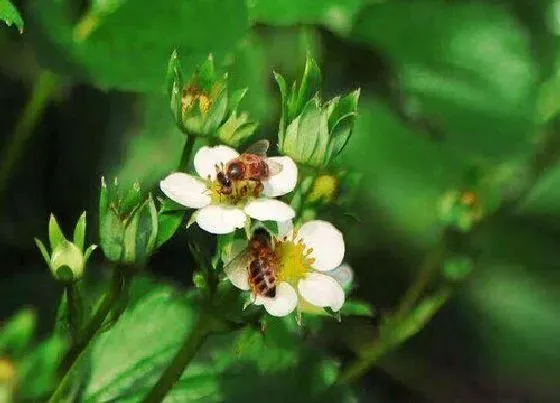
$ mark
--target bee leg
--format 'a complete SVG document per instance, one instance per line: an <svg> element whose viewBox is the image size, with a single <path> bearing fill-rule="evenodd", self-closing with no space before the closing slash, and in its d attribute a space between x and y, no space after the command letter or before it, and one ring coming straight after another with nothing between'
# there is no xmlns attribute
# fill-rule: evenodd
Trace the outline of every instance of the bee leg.
<svg viewBox="0 0 560 403"><path fill-rule="evenodd" d="M256 185L254 192L255 193L254 196L257 197L264 191L264 185L262 182L258 181L257 180Z"/></svg>

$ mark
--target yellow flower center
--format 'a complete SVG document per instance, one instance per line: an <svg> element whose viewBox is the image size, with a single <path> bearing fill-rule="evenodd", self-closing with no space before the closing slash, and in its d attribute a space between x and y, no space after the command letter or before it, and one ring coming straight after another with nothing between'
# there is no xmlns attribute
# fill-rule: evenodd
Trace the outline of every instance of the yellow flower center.
<svg viewBox="0 0 560 403"><path fill-rule="evenodd" d="M286 237L280 240L276 240L275 245L275 252L277 264L277 277L280 282L284 281L296 286L298 281L303 278L312 270L312 266L315 261L310 255L313 250L306 247L302 240L297 240L297 234L295 230L291 240Z"/></svg>
<svg viewBox="0 0 560 403"><path fill-rule="evenodd" d="M232 181L231 187L226 188L216 180L210 182L208 188L209 188L211 200L213 204L240 205L247 203L249 201L259 197L262 192L262 186L259 182L253 181Z"/></svg>

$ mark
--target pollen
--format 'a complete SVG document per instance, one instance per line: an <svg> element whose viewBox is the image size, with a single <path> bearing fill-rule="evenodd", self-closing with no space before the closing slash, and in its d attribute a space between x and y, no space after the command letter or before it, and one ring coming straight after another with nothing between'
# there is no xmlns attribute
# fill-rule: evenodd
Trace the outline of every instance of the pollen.
<svg viewBox="0 0 560 403"><path fill-rule="evenodd" d="M209 182L208 189L210 193L211 200L213 204L224 204L236 206L237 205L242 205L259 197L262 192L258 182L252 181L232 181L231 191L228 193L224 193L222 186L217 180Z"/></svg>
<svg viewBox="0 0 560 403"><path fill-rule="evenodd" d="M313 249L306 247L303 241L297 239L297 233L295 232L291 238L284 238L275 242L275 254L277 261L277 274L280 281L284 281L294 285L308 273L312 270L312 266L316 259L310 257Z"/></svg>

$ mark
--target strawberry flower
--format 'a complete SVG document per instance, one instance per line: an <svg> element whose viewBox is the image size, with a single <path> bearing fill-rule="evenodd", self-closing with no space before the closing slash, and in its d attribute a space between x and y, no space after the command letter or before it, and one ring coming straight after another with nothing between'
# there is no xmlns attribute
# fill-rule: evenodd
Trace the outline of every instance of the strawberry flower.
<svg viewBox="0 0 560 403"><path fill-rule="evenodd" d="M198 176L178 172L170 174L160 183L160 187L164 194L172 200L188 208L197 209L191 218L191 222L196 222L200 228L211 233L220 234L230 233L240 228L244 228L250 218L262 221L282 221L291 220L295 215L294 211L288 204L272 198L292 192L297 182L297 166L290 157L269 157L265 159L281 165L282 169L278 174L271 176L263 183L264 189L258 197L253 196L233 197L220 193L220 185L216 179L218 169L222 169L232 160L238 157L239 153L232 148L221 145L213 147L202 146L196 154L193 161L195 170Z"/></svg>
<svg viewBox="0 0 560 403"><path fill-rule="evenodd" d="M333 311L338 312L342 307L345 300L345 295L342 287L336 279L327 274L341 265L344 257L345 247L342 233L329 222L318 220L314 220L304 223L298 230L288 229L285 235L275 240L274 247L276 262L276 292L274 297L265 297L257 294L252 302L256 305L264 305L265 310L272 316L285 316L293 312L298 305L310 304L314 306L324 308L328 307ZM228 269L226 264L226 274L234 286L243 290L249 290L248 271L237 268Z"/></svg>

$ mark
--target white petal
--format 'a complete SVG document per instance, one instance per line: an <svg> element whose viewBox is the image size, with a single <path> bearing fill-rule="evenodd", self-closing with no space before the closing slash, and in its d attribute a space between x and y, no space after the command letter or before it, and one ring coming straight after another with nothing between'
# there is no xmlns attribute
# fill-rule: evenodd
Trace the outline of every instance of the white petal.
<svg viewBox="0 0 560 403"><path fill-rule="evenodd" d="M234 149L227 146L221 145L219 146L211 147L205 146L201 147L194 156L193 164L196 171L199 176L205 179L209 177L213 180L216 178L216 166L224 166L233 159L239 156L239 153Z"/></svg>
<svg viewBox="0 0 560 403"><path fill-rule="evenodd" d="M299 281L298 286L298 290L301 296L308 302L313 305L321 307L330 307L334 312L339 311L344 303L345 298L343 289L337 281L331 277L323 274L315 273L309 273L305 278Z"/></svg>
<svg viewBox="0 0 560 403"><path fill-rule="evenodd" d="M248 290L250 289L248 281L248 263L244 253L247 247L247 240L234 240L224 252L222 257L224 266L224 272L233 285L238 288L244 290Z"/></svg>
<svg viewBox="0 0 560 403"><path fill-rule="evenodd" d="M286 236L293 231L294 226L292 220L285 220L287 221L283 221L277 222L278 233L278 237L282 238L282 237Z"/></svg>
<svg viewBox="0 0 560 403"><path fill-rule="evenodd" d="M187 207L196 209L201 208L209 204L211 200L207 187L201 180L185 173L172 173L160 182L160 187L164 194L170 199Z"/></svg>
<svg viewBox="0 0 560 403"><path fill-rule="evenodd" d="M344 256L345 247L342 233L329 222L318 220L315 220L304 223L298 231L298 238L302 239L307 248L313 248L311 255L315 260L313 266L316 270L323 271L328 271L333 269L341 264Z"/></svg>
<svg viewBox="0 0 560 403"><path fill-rule="evenodd" d="M268 199L257 199L248 203L245 207L245 212L251 217L260 221L276 221L281 222L289 220L295 217L295 211L287 204L278 200Z"/></svg>
<svg viewBox="0 0 560 403"><path fill-rule="evenodd" d="M240 209L216 205L209 205L199 210L197 214L196 221L200 227L202 229L208 232L218 234L223 234L232 232L239 228L244 228L247 217L246 214Z"/></svg>
<svg viewBox="0 0 560 403"><path fill-rule="evenodd" d="M282 165L282 171L275 175L272 175L264 184L264 194L270 197L275 197L283 195L293 191L297 183L298 169L294 161L289 157L271 157L266 159Z"/></svg>
<svg viewBox="0 0 560 403"><path fill-rule="evenodd" d="M288 315L294 310L297 305L298 299L297 294L292 286L285 282L278 284L276 288L276 294L274 298L264 297L259 295L255 299L254 305L264 305L265 309L270 315L280 317Z"/></svg>

